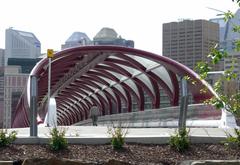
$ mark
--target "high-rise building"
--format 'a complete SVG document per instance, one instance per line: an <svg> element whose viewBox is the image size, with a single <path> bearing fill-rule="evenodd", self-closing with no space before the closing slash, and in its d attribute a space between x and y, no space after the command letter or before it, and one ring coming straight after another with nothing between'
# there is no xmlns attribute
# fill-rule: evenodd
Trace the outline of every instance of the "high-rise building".
<svg viewBox="0 0 240 165"><path fill-rule="evenodd" d="M163 51L163 55L175 60L187 66L192 69L196 66L197 62L201 61L205 61L212 48L219 42L219 29L218 24L205 20L182 20L184 21L167 23L163 24L163 46L162 44ZM216 67L215 70L223 70L223 65L222 63Z"/></svg>
<svg viewBox="0 0 240 165"><path fill-rule="evenodd" d="M219 39L220 45L222 41L223 42L225 37L225 33L226 21L225 23L224 18L214 18L209 20L209 21L216 23L219 25Z"/></svg>
<svg viewBox="0 0 240 165"><path fill-rule="evenodd" d="M3 121L4 105L4 49L0 49L0 127L1 129L3 125Z"/></svg>
<svg viewBox="0 0 240 165"><path fill-rule="evenodd" d="M240 33L232 31L235 25L240 25L240 9L238 9L234 16L235 17L231 19L226 22L225 23L224 18L214 18L209 20L212 22L214 22L219 24L219 29L220 29L219 33L220 37L220 48L226 50L228 52L234 52L235 46L235 42L240 39Z"/></svg>
<svg viewBox="0 0 240 165"><path fill-rule="evenodd" d="M26 86L27 81L29 74L27 74L21 73L21 66L6 66L5 69L5 74L4 93L4 108L3 123L3 127L5 128L9 128L11 127L12 119L13 114L14 116L16 105L17 103L23 90Z"/></svg>
<svg viewBox="0 0 240 165"><path fill-rule="evenodd" d="M29 32L21 31L10 28L6 30L5 45L4 66L5 64L4 71L4 82L3 80L4 88L4 94L1 96L4 96L3 125L4 128L8 128L12 126L11 125L12 115L14 114L16 105L23 89L26 85L27 79L29 74L35 65L40 59L41 53L41 43L33 33Z"/></svg>
<svg viewBox="0 0 240 165"><path fill-rule="evenodd" d="M86 34L81 32L75 32L64 42L66 43L61 46L62 51L64 49L65 49L73 47L81 46L92 45L92 42Z"/></svg>
<svg viewBox="0 0 240 165"><path fill-rule="evenodd" d="M240 25L240 9L238 9L235 14L234 17L226 22L225 23L224 18L218 18L210 19L210 21L215 22L219 24L220 34L219 32L220 38L220 49L227 51L228 55L228 57L224 58L224 70L226 70L234 66L234 70L233 70L238 76L237 80L235 82L235 85L233 85L234 82L231 82L231 89L236 90L236 88L240 89L240 83L239 85L240 75L240 52L236 52L235 47L235 42L238 40L240 40L240 33L238 32L234 32L233 29L235 25Z"/></svg>
<svg viewBox="0 0 240 165"><path fill-rule="evenodd" d="M5 50L5 66L9 64L8 63L9 59L13 58L16 59L34 59L38 58L41 54L41 44L40 42L34 34L30 32L21 31L12 29L13 28L8 28L10 29L6 29L6 33Z"/></svg>
<svg viewBox="0 0 240 165"><path fill-rule="evenodd" d="M95 45L115 45L129 47L134 47L134 41L130 40L123 39L120 35L119 37L117 33L114 29L110 28L105 28L107 27L103 28L96 34L96 35L93 39L94 46Z"/></svg>

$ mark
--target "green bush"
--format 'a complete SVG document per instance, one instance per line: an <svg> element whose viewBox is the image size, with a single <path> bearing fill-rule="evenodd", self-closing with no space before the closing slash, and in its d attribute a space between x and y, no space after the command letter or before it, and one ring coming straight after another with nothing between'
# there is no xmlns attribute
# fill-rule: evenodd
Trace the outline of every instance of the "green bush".
<svg viewBox="0 0 240 165"><path fill-rule="evenodd" d="M49 144L51 150L56 151L62 150L67 148L68 144L67 139L66 140L65 135L66 131L64 130L58 130L55 126L50 132L51 138Z"/></svg>
<svg viewBox="0 0 240 165"><path fill-rule="evenodd" d="M228 136L226 141L225 144L227 146L235 146L240 147L240 129L235 128L234 130L235 136L233 136L230 134L226 135Z"/></svg>
<svg viewBox="0 0 240 165"><path fill-rule="evenodd" d="M111 145L112 145L114 149L122 149L125 142L125 137L127 133L127 130L122 128L123 127L115 127L111 128L108 128L108 133L111 137Z"/></svg>
<svg viewBox="0 0 240 165"><path fill-rule="evenodd" d="M0 132L0 147L3 147L8 145L15 141L16 139L17 132L15 131L13 131L8 134L6 129L4 130L5 129L1 129Z"/></svg>
<svg viewBox="0 0 240 165"><path fill-rule="evenodd" d="M171 148L172 148L178 151L178 152L182 152L188 149L190 145L190 141L188 135L189 133L190 132L185 129L182 129L184 130L180 130L177 134L176 132L176 135L171 136L170 139L169 143Z"/></svg>

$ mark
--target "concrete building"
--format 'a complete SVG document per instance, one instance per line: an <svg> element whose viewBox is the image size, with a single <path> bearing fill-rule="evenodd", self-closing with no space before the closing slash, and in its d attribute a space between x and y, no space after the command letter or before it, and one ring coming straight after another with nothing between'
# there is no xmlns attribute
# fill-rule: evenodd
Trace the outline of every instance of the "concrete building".
<svg viewBox="0 0 240 165"><path fill-rule="evenodd" d="M5 67L8 63L8 59L10 58L27 59L34 59L38 58L41 54L41 44L40 42L34 34L30 32L21 31L12 29L13 28L8 28L10 29L6 29L5 51Z"/></svg>
<svg viewBox="0 0 240 165"><path fill-rule="evenodd" d="M29 59L31 58L27 59L29 58L9 58L8 61L8 66L21 66L21 73L24 73L29 74L38 61L42 60L40 59L42 58Z"/></svg>
<svg viewBox="0 0 240 165"><path fill-rule="evenodd" d="M214 22L219 24L219 28L220 44L220 48L226 50L228 52L234 52L235 46L235 41L240 39L240 34L238 32L234 32L233 29L235 25L240 25L240 9L238 9L235 14L234 18L231 19L226 22L225 23L224 18L214 18L209 20L212 22Z"/></svg>
<svg viewBox="0 0 240 165"><path fill-rule="evenodd" d="M240 52L236 52L235 47L235 42L238 40L240 40L240 33L232 31L235 25L240 25L240 9L238 9L235 14L234 18L231 19L226 22L225 23L224 18L218 18L210 19L210 21L214 22L219 24L219 29L220 29L219 33L220 37L220 48L228 52L228 57L224 58L224 70L226 70L232 67L233 65L234 69L234 72L238 74L238 78L233 82L225 83L225 88L225 92L229 93L229 91L226 91L226 89L231 89L227 87L230 86L232 90L240 89L239 85L240 75ZM233 62L234 60L234 64Z"/></svg>
<svg viewBox="0 0 240 165"><path fill-rule="evenodd" d="M86 34L81 32L75 32L65 41L65 45L64 43L61 47L62 50L73 47L81 46L92 45L92 42Z"/></svg>
<svg viewBox="0 0 240 165"><path fill-rule="evenodd" d="M96 35L93 39L94 46L95 45L116 45L128 47L134 47L134 41L130 40L127 40L120 37L122 36L118 36L117 32L114 29L105 27L101 29Z"/></svg>
<svg viewBox="0 0 240 165"><path fill-rule="evenodd" d="M237 74L237 78L230 83L229 84L228 86L236 93L237 92L235 91L240 89L240 52L231 52L229 53L228 54L228 58L227 56L224 60L224 69L226 70L231 68L231 67L233 68L233 72Z"/></svg>
<svg viewBox="0 0 240 165"><path fill-rule="evenodd" d="M220 45L224 40L225 36L225 32L226 28L225 29L226 25L226 21L225 23L224 18L212 18L214 19L210 19L209 21L219 24L219 39Z"/></svg>
<svg viewBox="0 0 240 165"><path fill-rule="evenodd" d="M24 88L25 88L29 74L27 74L21 73L21 67L19 66L6 66L5 69L4 95L4 100L5 98L4 105L4 112L3 127L6 128L10 128L11 126L12 120L12 116L14 115L17 104L20 97Z"/></svg>
<svg viewBox="0 0 240 165"><path fill-rule="evenodd" d="M208 55L215 44L219 42L219 29L218 24L205 20L184 20L179 22L172 22L163 24L163 41L162 45L163 49L163 55L171 58L187 66L192 69L196 66L197 62L206 60ZM223 66L221 62L221 66L217 66L216 70L222 70Z"/></svg>
<svg viewBox="0 0 240 165"><path fill-rule="evenodd" d="M4 105L4 49L0 49L0 127L1 129L3 125L3 121Z"/></svg>
<svg viewBox="0 0 240 165"><path fill-rule="evenodd" d="M23 89L26 85L26 81L29 74L35 65L40 59L41 53L41 43L33 33L17 30L10 28L6 30L6 35L4 60L3 67L5 64L4 77L4 82L3 80L4 87L4 91L2 96L4 96L3 125L4 128L8 128L11 127L11 123L12 117L15 111L16 104L17 104L20 97ZM1 93L1 88L0 91Z"/></svg>

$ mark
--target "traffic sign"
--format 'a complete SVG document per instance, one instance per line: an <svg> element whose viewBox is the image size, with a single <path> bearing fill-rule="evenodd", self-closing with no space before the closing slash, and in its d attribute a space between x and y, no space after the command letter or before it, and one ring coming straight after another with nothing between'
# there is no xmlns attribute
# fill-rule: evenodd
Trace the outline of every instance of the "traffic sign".
<svg viewBox="0 0 240 165"><path fill-rule="evenodd" d="M54 50L52 49L47 49L47 57L49 58L53 58L54 54Z"/></svg>

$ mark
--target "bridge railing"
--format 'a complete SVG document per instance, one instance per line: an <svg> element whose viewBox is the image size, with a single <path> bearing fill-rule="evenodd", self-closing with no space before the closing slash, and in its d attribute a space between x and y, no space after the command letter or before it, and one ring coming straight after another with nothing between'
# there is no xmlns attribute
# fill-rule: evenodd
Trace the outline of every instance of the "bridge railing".
<svg viewBox="0 0 240 165"><path fill-rule="evenodd" d="M129 113L125 113L109 115L101 116L98 119L98 125L109 125L122 123L122 126L135 127L177 127L178 125L179 112L180 106L175 106L177 107L170 107L158 109L154 109L148 110ZM215 109L214 107L210 105L200 104L193 104L188 106L187 117L187 126L195 127L199 127L203 126L208 127L219 127L221 121L222 111L220 110ZM92 125L92 123L91 119L88 119L75 124L76 125Z"/></svg>

